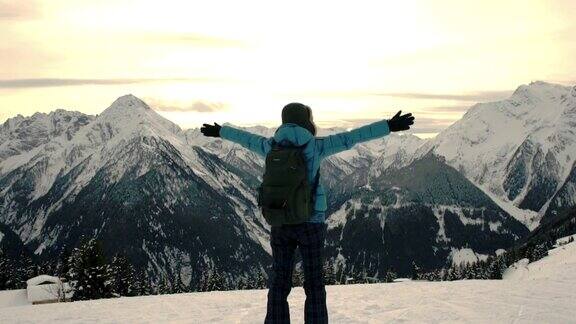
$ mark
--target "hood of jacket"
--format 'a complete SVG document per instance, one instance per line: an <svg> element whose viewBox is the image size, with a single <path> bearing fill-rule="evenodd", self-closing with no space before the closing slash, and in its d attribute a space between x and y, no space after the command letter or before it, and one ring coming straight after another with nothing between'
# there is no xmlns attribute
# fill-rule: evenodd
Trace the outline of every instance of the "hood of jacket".
<svg viewBox="0 0 576 324"><path fill-rule="evenodd" d="M296 146L300 146L305 145L313 139L315 138L311 132L305 128L293 123L284 123L277 129L273 137L276 142L280 144L287 141Z"/></svg>

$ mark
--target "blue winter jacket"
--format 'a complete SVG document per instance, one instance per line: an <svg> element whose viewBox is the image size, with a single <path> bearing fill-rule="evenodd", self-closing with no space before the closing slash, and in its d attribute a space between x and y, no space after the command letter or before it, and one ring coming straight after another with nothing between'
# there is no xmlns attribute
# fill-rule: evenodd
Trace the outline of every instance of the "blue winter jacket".
<svg viewBox="0 0 576 324"><path fill-rule="evenodd" d="M378 138L386 135L390 133L387 120L382 120L358 128L353 130L323 137L315 137L311 132L304 128L292 123L287 123L283 124L277 129L273 138L268 138L226 125L221 128L220 133L221 138L237 143L263 157L271 150L272 140L274 140L281 145L283 141L288 141L290 145L303 146L303 153L307 163L308 179L310 183L314 183L315 178L322 160L329 156L351 148L358 143ZM316 189L314 213L308 222L324 222L327 208L326 195L323 187L320 183Z"/></svg>

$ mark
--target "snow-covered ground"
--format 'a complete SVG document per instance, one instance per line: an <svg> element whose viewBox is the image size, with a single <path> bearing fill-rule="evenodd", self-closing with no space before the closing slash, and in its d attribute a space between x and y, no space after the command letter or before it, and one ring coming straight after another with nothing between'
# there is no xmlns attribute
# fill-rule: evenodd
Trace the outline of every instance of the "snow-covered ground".
<svg viewBox="0 0 576 324"><path fill-rule="evenodd" d="M327 287L330 322L337 323L457 322L490 323L576 323L576 243L570 243L551 250L549 256L539 261L529 264L522 262L505 274L505 280L494 281L482 280L473 280L449 282L426 282L404 281L388 284L332 286ZM212 292L124 298L59 304L14 306L15 292L0 292L0 299L0 319L0 323L98 322L113 323L151 323L166 322L189 323L262 323L265 315L267 290L246 290L242 291ZM303 307L305 295L301 287L293 288L290 299L292 323L303 323ZM11 293L13 304L2 305Z"/></svg>
<svg viewBox="0 0 576 324"><path fill-rule="evenodd" d="M17 306L32 305L28 302L26 289L19 289L17 290L0 291L0 309L5 310L2 308L6 307Z"/></svg>

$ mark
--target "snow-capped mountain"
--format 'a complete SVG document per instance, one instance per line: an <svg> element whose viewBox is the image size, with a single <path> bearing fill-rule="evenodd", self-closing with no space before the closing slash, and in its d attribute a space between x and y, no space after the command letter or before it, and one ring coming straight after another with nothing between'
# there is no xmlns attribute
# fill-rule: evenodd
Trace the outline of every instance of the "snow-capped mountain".
<svg viewBox="0 0 576 324"><path fill-rule="evenodd" d="M106 253L124 252L139 266L154 274L182 280L184 284L193 283L207 268L228 271L230 280L253 272L267 271L270 264L269 229L256 205L255 189L261 180L264 159L236 144L202 136L198 129L184 130L162 117L137 97L129 95L118 99L97 117L61 110L50 113L9 119L0 128L0 222L6 224L39 258L47 258L77 244L83 237L96 237L105 241ZM342 275L360 269L381 274L390 269L406 274L413 260L421 267L429 268L460 260L464 253L480 258L510 246L515 239L528 233L525 225L531 228L540 221L576 204L576 172L574 166L576 154L576 89L538 82L518 88L509 100L476 105L460 120L433 139L426 141L412 135L393 133L383 138L359 144L352 149L327 158L321 166L322 181L327 188L329 207L328 259L334 260ZM275 129L258 126L245 129L268 137L273 136ZM320 136L346 131L340 128L320 129Z"/></svg>
<svg viewBox="0 0 576 324"><path fill-rule="evenodd" d="M218 157L187 142L184 132L177 126L160 116L135 96L124 96L117 100L98 117L86 117L89 122L65 140L58 137L38 144L36 148L1 161L0 183L2 187L0 221L11 227L35 254L45 257L60 253L64 246L73 247L84 237L97 237L105 242L104 246L108 255L121 251L142 267L153 273L181 279L187 284L202 275L199 269L218 269L236 277L255 271L261 271L268 262L266 238L267 232L260 214L255 212L255 199L250 188Z"/></svg>
<svg viewBox="0 0 576 324"><path fill-rule="evenodd" d="M576 107L576 89L539 82L517 88L510 99L499 102L474 105L462 119L429 141L408 141L409 137L402 141L404 154L383 154L368 168L360 168L340 179L330 191L331 213L328 223L332 229L329 241L341 265L351 269L358 268L377 273L393 268L406 273L409 258L426 267L442 266L434 262L447 259L456 262L465 254L471 254L478 258L483 258L511 245L514 240L525 235L527 231L521 223L531 229L538 225L542 217L552 218L576 205L576 172L573 167L576 154L576 140L574 111ZM395 152L392 145L387 152ZM512 200L512 194L519 195Z"/></svg>
<svg viewBox="0 0 576 324"><path fill-rule="evenodd" d="M26 160L26 152L30 155L34 154L38 148L45 145L50 142L53 142L53 146L62 145L70 141L76 132L91 121L94 117L77 112L73 112L60 109L48 114L40 113L36 113L30 117L26 118L20 115L9 119L0 127L0 161L2 161L2 169L0 169L0 173L5 173L16 166L20 163Z"/></svg>
<svg viewBox="0 0 576 324"><path fill-rule="evenodd" d="M413 261L420 267L430 269L444 266L448 262L458 262L464 254L471 254L476 258L485 258L513 245L515 240L526 235L528 231L523 225L499 207L485 194L438 156L430 153L400 168L390 166L375 174L362 169L343 180L333 193L334 206L341 206L331 214L327 221L329 226L328 247L335 259L341 275L352 275L360 269L370 276L383 276L389 269L406 276L410 274Z"/></svg>
<svg viewBox="0 0 576 324"><path fill-rule="evenodd" d="M502 101L477 104L471 107L463 117L441 133L421 149L421 155L431 149L436 154L445 157L448 164L459 170L469 179L491 196L506 210L530 228L536 227L543 216L553 214L562 206L572 206L576 204L574 174L576 155L576 87L569 87L540 82L519 86L510 98Z"/></svg>
<svg viewBox="0 0 576 324"><path fill-rule="evenodd" d="M515 239L526 234L526 229L511 216L530 228L537 226L543 213L527 208L542 198L536 193L549 191L551 179L560 179L553 195L547 197L554 211L558 205L568 208L575 205L574 182L575 172L568 174L573 169L572 152L576 138L571 127L574 123L570 116L574 106L573 89L541 82L519 87L510 99L500 102L474 105L465 117L430 141L425 141L414 136L392 134L384 138L359 145L351 150L329 158L322 166L323 183L329 187L330 215L334 253L343 264L369 251L372 259L381 254L382 260L389 260L398 254L409 255L415 251L430 249L416 258L426 266L439 266L433 263L444 259L458 260L460 254L471 253L480 258L510 246ZM529 173L523 200L511 201L502 198L485 183L498 184L511 189L510 183L522 180L522 172ZM532 152L528 167L521 172L512 170L511 165L520 160L522 145L526 146L540 140L541 153ZM363 256L362 265L353 260L349 266L362 266L370 262L373 271L382 271L391 266L406 270L406 259L400 262L368 261ZM386 218L401 228L421 231L404 237L392 235L386 228ZM406 222L414 210L406 212L401 209L409 205L418 206L420 215L434 215L427 220L421 219L413 224ZM403 242L395 248L381 240L356 240L354 236L367 237L372 230L374 237L387 237L386 242ZM249 159L238 158L258 167L251 170L258 175L262 168L258 158L241 150ZM415 169L420 171L418 179L398 181L396 173L413 174ZM415 246L409 245L407 237L417 237ZM323 131L328 134L345 130L335 128ZM269 136L270 130L255 130ZM359 211L364 216L353 221ZM550 152L542 152L545 147L553 148ZM541 110L550 111L541 118ZM551 158L555 153L557 162L552 163ZM434 181L428 179L432 174ZM548 160L542 159L547 154Z"/></svg>

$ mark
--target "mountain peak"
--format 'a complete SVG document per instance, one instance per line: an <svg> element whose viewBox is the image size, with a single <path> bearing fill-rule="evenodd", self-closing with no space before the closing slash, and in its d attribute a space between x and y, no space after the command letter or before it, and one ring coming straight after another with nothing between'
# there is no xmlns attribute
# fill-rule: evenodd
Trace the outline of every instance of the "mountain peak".
<svg viewBox="0 0 576 324"><path fill-rule="evenodd" d="M122 108L126 109L131 108L138 108L151 109L145 102L135 96L131 94L127 94L127 95L122 96L115 100L110 107L111 108Z"/></svg>
<svg viewBox="0 0 576 324"><path fill-rule="evenodd" d="M140 134L151 134L157 136L162 133L166 135L179 133L181 130L177 125L161 116L152 109L142 100L131 94L127 94L117 99L97 117L97 123L105 123L107 128L113 127L116 133L122 133L126 135Z"/></svg>
<svg viewBox="0 0 576 324"><path fill-rule="evenodd" d="M529 96L543 98L552 96L559 95L569 92L571 87L558 84L541 81L533 81L528 84L524 84L519 86L513 93L512 97L518 96L523 97Z"/></svg>
<svg viewBox="0 0 576 324"><path fill-rule="evenodd" d="M146 115L153 110L142 100L131 94L127 94L118 98L107 108L102 112L102 116L107 116L114 119L123 118L135 118L140 115Z"/></svg>
<svg viewBox="0 0 576 324"><path fill-rule="evenodd" d="M553 84L544 81L538 80L537 80L530 82L529 86L548 86Z"/></svg>

